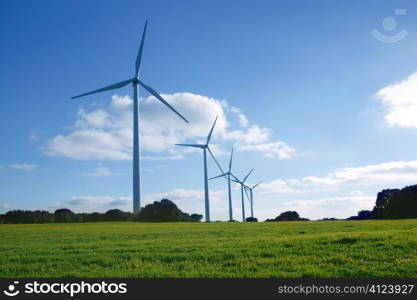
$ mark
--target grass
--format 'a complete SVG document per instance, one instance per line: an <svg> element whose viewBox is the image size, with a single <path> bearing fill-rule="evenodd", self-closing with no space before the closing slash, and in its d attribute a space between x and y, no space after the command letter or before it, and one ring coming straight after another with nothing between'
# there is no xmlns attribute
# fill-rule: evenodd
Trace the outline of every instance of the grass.
<svg viewBox="0 0 417 300"><path fill-rule="evenodd" d="M332 221L249 223L159 223L155 224L143 223L89 223L22 225L0 225L0 277L204 277L417 277L417 220L373 220L371 221Z"/></svg>

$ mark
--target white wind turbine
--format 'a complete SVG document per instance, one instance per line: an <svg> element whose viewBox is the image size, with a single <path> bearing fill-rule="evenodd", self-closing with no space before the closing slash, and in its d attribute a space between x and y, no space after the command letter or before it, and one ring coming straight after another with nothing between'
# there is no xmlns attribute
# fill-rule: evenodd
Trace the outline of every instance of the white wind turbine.
<svg viewBox="0 0 417 300"><path fill-rule="evenodd" d="M222 177L224 177L227 179L228 183L228 189L229 209L229 221L233 221L233 213L232 202L231 183L231 177L235 177L234 176L231 171L232 166L233 152L233 147L232 149L229 164L229 168L227 172L224 173L221 169L222 174L219 175L212 178L210 178L210 180Z"/></svg>
<svg viewBox="0 0 417 300"><path fill-rule="evenodd" d="M203 150L204 166L204 181L205 203L205 218L206 222L210 222L210 217L209 196L208 184L207 165L207 151L208 151L216 163L220 170L222 170L222 169L220 165L215 158L209 147L209 143L216 123L218 118L218 116L216 116L215 120L208 135L207 140L205 144L176 144L174 145L181 146L199 148Z"/></svg>
<svg viewBox="0 0 417 300"><path fill-rule="evenodd" d="M251 206L251 217L254 218L253 207L253 190L263 182L260 182L254 185L255 186L250 187L246 185L245 186L245 192L247 196ZM249 190L249 196L248 194L247 190L248 192Z"/></svg>
<svg viewBox="0 0 417 300"><path fill-rule="evenodd" d="M251 169L248 174L244 177L243 181L240 181L237 177L233 176L236 179L232 179L232 181L233 181L240 184L241 188L241 195L242 213L242 221L244 222L246 221L245 214L244 198L245 182L254 169Z"/></svg>
<svg viewBox="0 0 417 300"><path fill-rule="evenodd" d="M147 22L146 20L143 32L140 45L135 64L135 72L134 77L96 90L75 96L70 99L73 99L105 91L121 88L129 84L132 84L134 93L134 99L133 112L134 116L133 121L133 211L135 214L139 212L140 208L140 199L141 201L140 191L141 187L140 182L140 162L139 139L139 110L138 89L138 85L142 86L146 90L186 122L188 123L188 120L177 111L160 95L152 88L139 79L139 74L145 37L147 26Z"/></svg>

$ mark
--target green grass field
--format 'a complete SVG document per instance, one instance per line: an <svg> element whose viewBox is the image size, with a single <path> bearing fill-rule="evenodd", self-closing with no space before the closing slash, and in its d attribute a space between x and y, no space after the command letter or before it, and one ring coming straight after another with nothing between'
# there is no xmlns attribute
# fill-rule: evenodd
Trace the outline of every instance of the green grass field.
<svg viewBox="0 0 417 300"><path fill-rule="evenodd" d="M0 225L0 277L417 277L417 220L396 220L392 221L329 221L254 223L161 223L157 224L141 223L94 223L27 225Z"/></svg>

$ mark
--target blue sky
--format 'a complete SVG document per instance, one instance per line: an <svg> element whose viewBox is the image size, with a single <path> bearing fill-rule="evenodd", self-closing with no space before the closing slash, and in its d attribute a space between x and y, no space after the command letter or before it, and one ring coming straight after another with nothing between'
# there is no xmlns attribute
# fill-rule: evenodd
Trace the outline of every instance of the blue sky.
<svg viewBox="0 0 417 300"><path fill-rule="evenodd" d="M383 188L400 187L417 182L417 120L413 118L417 112L417 5L413 1L275 1L130 1L1 1L0 6L0 34L2 41L0 51L0 89L2 96L0 107L0 212L12 209L50 209L67 206L75 211L104 211L109 208L131 209L130 113L132 92L131 87L70 101L71 96L126 79L133 75L135 58L144 21L150 20L141 71L142 79L161 93L182 113L192 121L188 127L141 89L143 178L144 204L165 197L172 199L185 211L203 213L202 154L173 147L174 142L194 142L204 139L215 116L221 115L213 137L213 149L224 166L232 146L236 149L234 172L241 177L254 166L250 183L264 182L255 193L255 214L262 219L275 216L281 211L295 209L308 218L346 217L361 209L372 208L377 192ZM219 180L210 182L212 219L227 219L226 183ZM390 38L407 31L403 38L393 43L381 41L372 34L373 29ZM240 200L237 186L234 192L235 219L240 217ZM217 175L216 166L210 161L209 175ZM396 13L395 9L405 9L406 13Z"/></svg>

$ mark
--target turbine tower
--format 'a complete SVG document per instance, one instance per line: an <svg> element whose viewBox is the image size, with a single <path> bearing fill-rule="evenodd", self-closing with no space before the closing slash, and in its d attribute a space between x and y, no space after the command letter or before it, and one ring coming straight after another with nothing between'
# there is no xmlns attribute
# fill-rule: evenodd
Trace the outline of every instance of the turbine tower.
<svg viewBox="0 0 417 300"><path fill-rule="evenodd" d="M240 184L241 186L241 194L242 212L242 221L244 222L246 221L245 214L244 197L245 182L254 169L251 169L248 174L244 177L243 181L240 181L237 177L233 176L235 179L233 180L232 178L232 182L233 181Z"/></svg>
<svg viewBox="0 0 417 300"><path fill-rule="evenodd" d="M221 171L223 174L223 171L220 165L215 158L209 147L209 143L216 123L218 118L218 116L216 116L215 120L208 135L207 139L206 144L176 144L174 145L181 146L199 148L203 150L204 168L204 182L205 204L205 218L206 222L210 222L210 217L209 196L208 184L207 165L207 151L208 151L214 160Z"/></svg>
<svg viewBox="0 0 417 300"><path fill-rule="evenodd" d="M228 188L229 206L229 221L233 221L233 213L232 202L231 183L231 176L233 176L234 177L232 173L231 173L233 154L233 147L232 149L229 164L229 168L227 172L223 173L223 172L221 169L222 174L219 175L212 178L210 178L210 180L222 177L224 177L227 179L228 183Z"/></svg>
<svg viewBox="0 0 417 300"><path fill-rule="evenodd" d="M252 219L254 217L253 210L253 190L263 182L260 182L254 185L255 186L250 187L246 185L245 186L245 191L250 203L251 207L251 215ZM247 192L247 191L249 191L249 196Z"/></svg>
<svg viewBox="0 0 417 300"><path fill-rule="evenodd" d="M134 93L133 114L134 115L133 122L133 211L136 215L140 209L141 192L140 177L140 162L139 139L139 117L140 113L139 109L138 90L138 85L142 86L146 90L186 122L190 122L177 111L160 95L152 88L139 79L139 75L142 56L143 49L147 26L147 20L145 24L135 64L135 72L134 77L108 86L89 92L72 97L71 99L79 98L85 96L105 91L121 88L129 84L132 84Z"/></svg>

